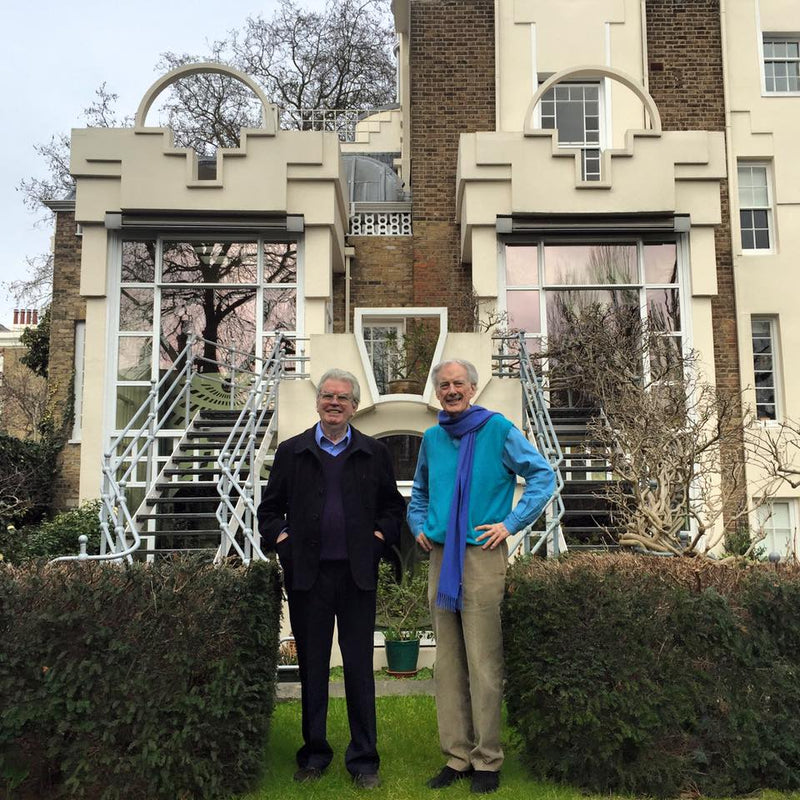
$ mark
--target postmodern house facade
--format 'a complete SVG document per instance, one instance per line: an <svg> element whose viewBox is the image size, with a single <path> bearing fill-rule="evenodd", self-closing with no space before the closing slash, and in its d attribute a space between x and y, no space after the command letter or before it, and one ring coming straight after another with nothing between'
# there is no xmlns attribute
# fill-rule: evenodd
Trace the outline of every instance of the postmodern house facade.
<svg viewBox="0 0 800 800"><path fill-rule="evenodd" d="M359 118L350 131L281 130L278 110L248 77L218 65L182 68L161 78L144 94L133 128L74 130L70 165L77 184L75 199L53 203L56 220L51 376L63 393L75 385L77 421L64 455L58 492L64 504L101 496L107 500L108 548L130 549L136 527L142 553L204 545L250 557L259 550L247 511L257 499L259 479L277 442L312 424L317 379L331 365L348 369L361 379L362 399L356 424L368 434L389 438L403 488L410 482L420 434L435 421L436 402L426 370L441 357L465 357L477 364L481 378L477 400L535 432L518 378L502 376L484 320L498 319L524 332L530 350L557 328L564 297L629 305L681 347L696 348L708 379L745 394L765 426L800 414L800 376L789 358L800 332L791 286L800 211L792 137L800 130L800 8L788 0L393 0L398 40L398 104ZM173 147L170 130L148 126L148 111L161 92L197 68L224 71L245 83L262 104L262 127L242 131L239 148L219 151L212 169L198 163L195 153ZM793 550L797 495L789 490L772 503L769 549ZM412 370L401 343L421 338L425 368ZM547 514L580 531L589 525L567 505L565 516L555 504ZM422 379L397 389L394 378Z"/></svg>

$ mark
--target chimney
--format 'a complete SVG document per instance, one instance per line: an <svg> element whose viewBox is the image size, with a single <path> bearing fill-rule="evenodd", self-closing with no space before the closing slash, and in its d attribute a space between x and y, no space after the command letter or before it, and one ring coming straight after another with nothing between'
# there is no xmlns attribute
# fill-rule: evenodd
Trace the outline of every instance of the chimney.
<svg viewBox="0 0 800 800"><path fill-rule="evenodd" d="M19 324L19 309L15 308L13 312L13 325L16 326Z"/></svg>

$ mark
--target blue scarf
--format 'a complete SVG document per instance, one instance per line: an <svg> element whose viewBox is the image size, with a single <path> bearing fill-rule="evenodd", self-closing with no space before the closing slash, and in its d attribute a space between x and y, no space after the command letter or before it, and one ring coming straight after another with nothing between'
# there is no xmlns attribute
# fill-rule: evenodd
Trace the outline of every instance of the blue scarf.
<svg viewBox="0 0 800 800"><path fill-rule="evenodd" d="M479 429L496 413L474 404L456 417L451 417L442 410L438 416L439 425L452 438L461 440L458 457L455 487L450 507L441 569L436 600L438 608L454 612L461 609L463 601L462 584L464 558L469 523L469 504L476 434Z"/></svg>

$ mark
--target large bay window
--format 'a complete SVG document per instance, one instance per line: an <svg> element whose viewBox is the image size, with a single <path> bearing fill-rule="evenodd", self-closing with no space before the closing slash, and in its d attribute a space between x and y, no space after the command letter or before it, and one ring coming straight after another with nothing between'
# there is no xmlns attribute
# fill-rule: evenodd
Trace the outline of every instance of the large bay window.
<svg viewBox="0 0 800 800"><path fill-rule="evenodd" d="M217 374L232 384L239 374L252 372L261 357L268 354L276 334L297 335L297 242L271 241L260 238L243 241L215 239L181 239L156 237L122 241L119 274L118 329L116 357L116 429L122 429L145 400L151 384L173 365L193 334L196 338L197 371ZM213 381L209 381L204 404L213 406L215 401Z"/></svg>
<svg viewBox="0 0 800 800"><path fill-rule="evenodd" d="M567 323L569 314L591 305L615 309L639 319L669 345L659 350L658 357L663 358L673 351L679 358L684 333L680 288L677 241L633 239L626 241L608 241L573 244L541 242L526 244L508 243L505 248L504 284L506 309L509 327L525 331L534 349L538 349L540 340L557 335Z"/></svg>

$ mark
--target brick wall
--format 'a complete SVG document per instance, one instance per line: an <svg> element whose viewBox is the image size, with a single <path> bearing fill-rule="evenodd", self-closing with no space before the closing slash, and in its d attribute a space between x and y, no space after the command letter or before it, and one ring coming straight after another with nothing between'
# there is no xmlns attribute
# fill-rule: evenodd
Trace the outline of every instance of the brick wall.
<svg viewBox="0 0 800 800"><path fill-rule="evenodd" d="M649 73L649 90L658 106L664 130L698 130L725 131L720 14L719 0L646 0ZM720 184L722 221L715 231L718 294L712 301L714 336L714 354L717 387L737 395L741 392L737 334L736 309L728 187L727 180ZM726 454L728 459L743 459L743 452L739 445ZM741 505L745 497L742 493L734 502Z"/></svg>
<svg viewBox="0 0 800 800"><path fill-rule="evenodd" d="M80 278L81 238L77 236L73 212L61 211L56 214L54 245L54 273L48 386L56 408L62 411L70 407L70 396L73 390L75 323L80 320L85 320L85 302L79 294ZM77 505L79 493L80 445L67 443L62 451L54 492L54 507L61 508ZM71 432L71 420L67 428Z"/></svg>
<svg viewBox="0 0 800 800"><path fill-rule="evenodd" d="M471 270L459 260L459 231L455 221L455 180L460 133L495 130L494 0L411 0L410 58L411 120L410 142L414 232L413 279L414 304L424 306L448 306L451 311L450 329L458 330L469 326L466 297L471 291Z"/></svg>
<svg viewBox="0 0 800 800"><path fill-rule="evenodd" d="M350 305L350 330L353 331L353 311L354 307L383 307L410 306L414 304L412 265L413 246L411 236L359 236L348 238L348 244L354 248L355 254L351 262ZM345 276L337 273L334 277L334 333L344 332Z"/></svg>

